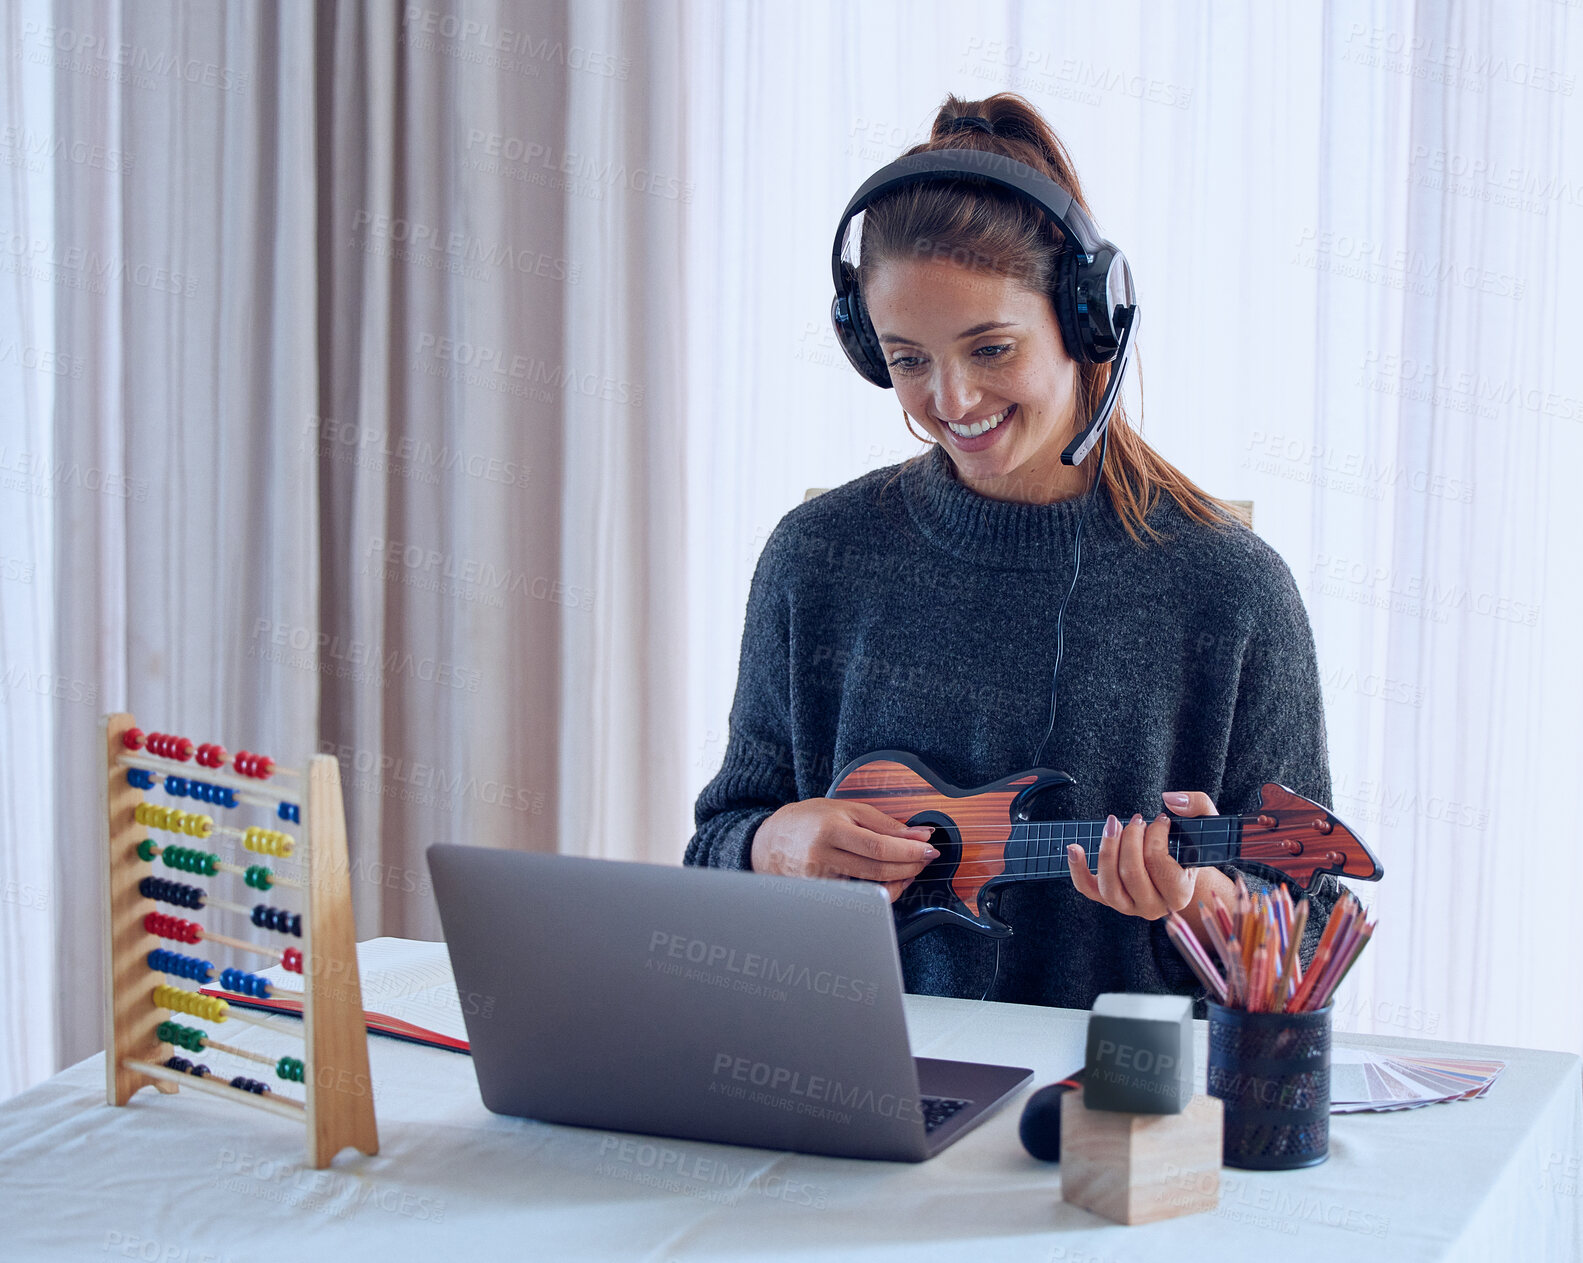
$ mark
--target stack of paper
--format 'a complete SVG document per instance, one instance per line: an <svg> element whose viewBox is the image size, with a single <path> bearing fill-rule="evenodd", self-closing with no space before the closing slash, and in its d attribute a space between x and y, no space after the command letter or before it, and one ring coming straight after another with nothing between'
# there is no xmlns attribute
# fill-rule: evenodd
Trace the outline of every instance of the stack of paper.
<svg viewBox="0 0 1583 1263"><path fill-rule="evenodd" d="M1393 1056L1361 1049L1331 1047L1331 1114L1396 1110L1483 1096L1505 1067L1506 1062L1454 1058L1415 1056Z"/></svg>

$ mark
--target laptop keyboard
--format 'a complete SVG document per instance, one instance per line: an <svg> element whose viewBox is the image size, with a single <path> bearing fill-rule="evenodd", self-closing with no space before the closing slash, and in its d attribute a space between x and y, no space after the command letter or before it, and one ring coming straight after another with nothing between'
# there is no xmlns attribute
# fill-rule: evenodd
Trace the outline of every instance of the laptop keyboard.
<svg viewBox="0 0 1583 1263"><path fill-rule="evenodd" d="M932 1132L961 1110L973 1102L966 1100L925 1096L920 1096L919 1100L925 1124L926 1133Z"/></svg>

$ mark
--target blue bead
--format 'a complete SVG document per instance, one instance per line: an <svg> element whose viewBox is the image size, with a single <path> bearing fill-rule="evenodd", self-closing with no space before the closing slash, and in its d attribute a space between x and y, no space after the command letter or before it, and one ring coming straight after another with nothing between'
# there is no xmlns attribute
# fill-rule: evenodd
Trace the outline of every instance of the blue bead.
<svg viewBox="0 0 1583 1263"><path fill-rule="evenodd" d="M277 813L279 818L285 821L293 823L300 823L300 809L298 804L283 801L278 804Z"/></svg>

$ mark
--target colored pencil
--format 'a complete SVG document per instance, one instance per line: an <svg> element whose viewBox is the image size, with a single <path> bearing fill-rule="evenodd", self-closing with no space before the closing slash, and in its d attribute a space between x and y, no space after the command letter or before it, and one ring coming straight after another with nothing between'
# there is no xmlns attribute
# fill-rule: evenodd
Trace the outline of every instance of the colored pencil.
<svg viewBox="0 0 1583 1263"><path fill-rule="evenodd" d="M1201 930L1197 932L1178 912L1168 915L1166 927L1169 938L1212 998L1221 1004L1256 1012L1308 1012L1328 1005L1376 929L1353 893L1344 891L1333 907L1306 971L1299 955L1310 915L1310 903L1306 894L1296 903L1284 885L1271 891L1251 892L1239 873L1229 908L1218 895L1197 904Z"/></svg>

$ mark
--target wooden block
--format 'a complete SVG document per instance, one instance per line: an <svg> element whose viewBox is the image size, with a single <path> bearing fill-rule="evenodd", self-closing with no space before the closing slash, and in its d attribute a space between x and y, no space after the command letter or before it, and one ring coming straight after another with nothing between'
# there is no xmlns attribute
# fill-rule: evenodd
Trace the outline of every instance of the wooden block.
<svg viewBox="0 0 1583 1263"><path fill-rule="evenodd" d="M1062 1099L1061 1187L1063 1200L1119 1223L1138 1224L1214 1209L1218 1205L1223 1136L1223 1104L1218 1098L1197 1094L1179 1114L1140 1114L1088 1109L1080 1092L1073 1091Z"/></svg>

